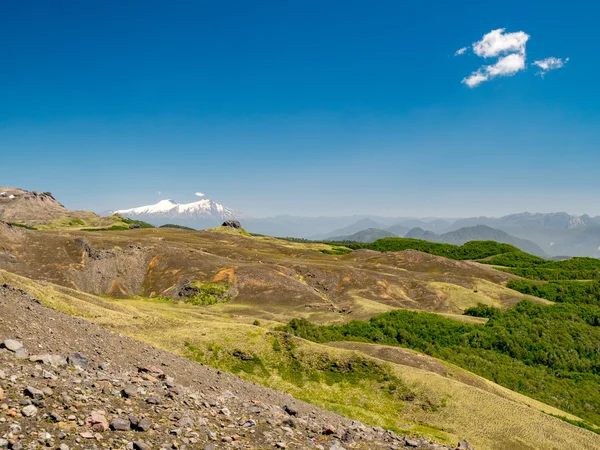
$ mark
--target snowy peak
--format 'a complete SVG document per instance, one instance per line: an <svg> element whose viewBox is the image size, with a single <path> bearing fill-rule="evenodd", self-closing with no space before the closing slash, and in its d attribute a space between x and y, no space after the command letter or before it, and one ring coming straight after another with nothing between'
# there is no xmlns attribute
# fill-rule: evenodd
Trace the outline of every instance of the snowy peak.
<svg viewBox="0 0 600 450"><path fill-rule="evenodd" d="M151 221L169 218L186 220L218 220L239 219L243 217L241 214L209 199L203 199L195 202L182 204L176 202L170 199L162 200L155 204L114 211L114 214L119 214L126 217L144 219Z"/></svg>
<svg viewBox="0 0 600 450"><path fill-rule="evenodd" d="M136 215L145 214L157 214L162 213L169 212L178 206L178 204L172 200L162 200L156 204L144 206L128 209L120 210L113 212L116 214L125 215L132 214Z"/></svg>

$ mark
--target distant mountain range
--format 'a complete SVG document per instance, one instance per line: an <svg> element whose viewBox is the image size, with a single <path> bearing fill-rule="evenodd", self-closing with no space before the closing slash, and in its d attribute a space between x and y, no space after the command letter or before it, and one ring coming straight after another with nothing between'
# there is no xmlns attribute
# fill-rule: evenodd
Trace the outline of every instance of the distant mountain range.
<svg viewBox="0 0 600 450"><path fill-rule="evenodd" d="M551 256L583 256L600 257L600 217L592 217L588 215L571 215L563 212L555 213L530 213L526 212L497 218L489 217L478 217L458 219L412 219L398 218L393 225L389 225L390 219L367 217L338 229L317 236L318 239L329 239L333 237L348 237L359 232L358 228L369 229L375 228L381 231L380 236L385 236L388 231L400 236L409 237L438 242L459 243L466 240L461 237L465 232L469 239L492 239L510 243L526 251L540 255L545 254ZM478 228L475 232L472 228L484 224L488 229ZM375 232L371 231L361 236L376 236ZM462 229L463 231L457 235L451 233ZM339 233L346 230L353 233ZM520 238L523 242L513 241ZM501 230L505 235L496 232Z"/></svg>
<svg viewBox="0 0 600 450"><path fill-rule="evenodd" d="M264 218L251 218L207 198L196 202L180 204L172 200L163 200L157 204L113 211L124 216L160 225L167 223L174 223L199 229L216 226L224 220L233 219L242 221L245 228L250 232L283 237L295 237L322 240L338 239L364 241L376 237L405 236L440 242L456 243L465 241L464 235L474 239L493 239L512 244L534 254L554 256L585 256L600 257L600 218L587 215L571 215L564 212L552 213L519 213L500 217L444 218L400 218L371 216L317 217L279 216ZM484 224L487 228L472 229ZM448 234L462 229L460 234Z"/></svg>
<svg viewBox="0 0 600 450"><path fill-rule="evenodd" d="M477 225L470 227L465 227L439 235L433 232L419 228L415 228L409 231L405 236L406 237L457 245L462 245L467 242L475 240L489 240L512 245L528 253L542 257L549 257L538 245L531 241L514 237L503 231L492 228L486 225Z"/></svg>
<svg viewBox="0 0 600 450"><path fill-rule="evenodd" d="M378 229L374 228L369 228L349 235L335 236L328 239L334 241L351 241L355 242L368 243L373 242L379 239L387 237L397 237L399 236L388 231Z"/></svg>
<svg viewBox="0 0 600 450"><path fill-rule="evenodd" d="M494 229L485 225L477 225L472 227L466 227L453 231L441 234L437 233L417 227L410 230L403 237L410 238L457 245L461 245L467 242L477 240L491 240L512 245L528 253L543 257L549 256L537 245L531 241L514 237L500 230ZM388 230L383 230L375 228L369 228L349 235L334 236L328 239L335 241L352 241L356 242L369 243L382 238L391 237L400 237L396 234L392 233Z"/></svg>

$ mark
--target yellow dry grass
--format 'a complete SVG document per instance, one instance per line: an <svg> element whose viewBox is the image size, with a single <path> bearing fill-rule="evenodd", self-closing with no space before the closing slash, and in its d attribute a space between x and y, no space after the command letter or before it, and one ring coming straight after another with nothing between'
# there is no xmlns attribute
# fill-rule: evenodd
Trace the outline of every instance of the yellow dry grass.
<svg viewBox="0 0 600 450"><path fill-rule="evenodd" d="M600 449L600 440L597 435L549 416L550 413L574 418L568 414L508 390L456 367L432 358L428 362L447 369L424 370L398 360L384 361L374 347L337 348L294 339L297 349L307 355L325 355L343 361L355 355L362 355L390 368L394 373L420 400L438 406L434 408L425 408L406 402L390 403L389 398L367 381L354 385L343 383L326 384L313 382L300 387L281 377L275 369L267 376L250 373L241 373L245 378L289 393L297 397L374 425L381 425L429 436L445 442L455 442L460 438L467 438L478 449ZM250 325L248 317L240 318L218 312L214 309L141 298L122 300L106 299L47 283L38 283L26 278L0 271L0 283L7 283L25 290L47 305L180 355L187 355L186 341L201 349L237 349L259 355L266 364L276 367L278 354L272 348L273 336L267 328ZM428 358L414 352L414 358Z"/></svg>

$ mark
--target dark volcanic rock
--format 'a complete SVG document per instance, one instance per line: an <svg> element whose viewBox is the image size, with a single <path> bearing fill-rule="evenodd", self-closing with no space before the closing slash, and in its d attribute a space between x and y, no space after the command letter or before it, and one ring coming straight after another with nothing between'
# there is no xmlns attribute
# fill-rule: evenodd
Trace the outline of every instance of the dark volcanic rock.
<svg viewBox="0 0 600 450"><path fill-rule="evenodd" d="M224 222L223 222L222 226L224 227L228 227L236 229L240 229L242 228L240 223L241 222L232 220L228 220Z"/></svg>

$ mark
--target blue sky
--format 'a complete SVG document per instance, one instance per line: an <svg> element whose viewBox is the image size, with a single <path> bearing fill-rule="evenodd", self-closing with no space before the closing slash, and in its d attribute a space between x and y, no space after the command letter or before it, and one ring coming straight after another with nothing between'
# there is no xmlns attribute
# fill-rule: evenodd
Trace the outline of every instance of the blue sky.
<svg viewBox="0 0 600 450"><path fill-rule="evenodd" d="M528 1L479 2L325 1L85 1L0 2L0 184L53 192L68 208L100 211L150 204L167 197L181 202L194 201L195 191L253 216L285 214L311 215L376 214L391 216L450 216L495 215L528 210L600 214L600 104L597 20L600 7L592 2ZM524 32L528 37L526 46L482 59L471 46L493 30L503 28L506 33ZM461 81L484 66L492 66L507 54L523 54L524 68L511 76L497 76L471 88ZM540 76L534 62L551 57L569 59L564 67ZM460 57L453 54L465 45L469 49Z"/></svg>

